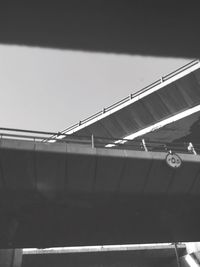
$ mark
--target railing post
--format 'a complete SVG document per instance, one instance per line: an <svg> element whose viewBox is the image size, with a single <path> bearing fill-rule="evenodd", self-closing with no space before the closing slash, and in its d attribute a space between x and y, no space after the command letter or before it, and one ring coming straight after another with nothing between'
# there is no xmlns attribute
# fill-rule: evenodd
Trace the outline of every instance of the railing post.
<svg viewBox="0 0 200 267"><path fill-rule="evenodd" d="M193 144L190 142L189 143L189 144L187 148L189 152L191 152L195 155L197 155L197 153L194 148Z"/></svg>
<svg viewBox="0 0 200 267"><path fill-rule="evenodd" d="M175 253L176 257L177 267L181 267L180 258L179 257L178 250L177 243L174 243Z"/></svg>
<svg viewBox="0 0 200 267"><path fill-rule="evenodd" d="M145 151L148 152L148 150L144 139L142 139L142 144Z"/></svg>
<svg viewBox="0 0 200 267"><path fill-rule="evenodd" d="M92 133L91 138L92 148L94 148L94 135Z"/></svg>

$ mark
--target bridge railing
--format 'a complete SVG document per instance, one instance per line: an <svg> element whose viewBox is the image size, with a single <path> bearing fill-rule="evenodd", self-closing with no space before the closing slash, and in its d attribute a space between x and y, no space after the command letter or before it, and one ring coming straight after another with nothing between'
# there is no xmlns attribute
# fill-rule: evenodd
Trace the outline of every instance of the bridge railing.
<svg viewBox="0 0 200 267"><path fill-rule="evenodd" d="M150 152L150 151L155 152L168 152L170 151L180 153L200 154L200 144L192 144L191 142L187 142L175 143L177 142L166 143L151 141L152 142L142 139L138 138L134 140L115 138L107 138L91 135L92 136L87 136L69 135L58 132L58 133L53 132L37 131L17 129L5 128L0 128L0 140L4 139L23 140L27 140L35 142L40 142L48 144L59 143L72 143L85 145L90 146L93 148L116 149L131 150L143 151Z"/></svg>

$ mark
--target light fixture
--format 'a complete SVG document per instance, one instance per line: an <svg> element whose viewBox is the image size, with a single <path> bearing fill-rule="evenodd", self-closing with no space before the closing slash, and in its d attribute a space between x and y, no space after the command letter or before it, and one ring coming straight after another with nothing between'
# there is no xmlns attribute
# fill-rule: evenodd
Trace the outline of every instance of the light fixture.
<svg viewBox="0 0 200 267"><path fill-rule="evenodd" d="M171 167L172 168L177 168L181 167L182 163L182 162L181 158L176 154L171 152L171 151L167 154L166 159L166 161L167 165Z"/></svg>

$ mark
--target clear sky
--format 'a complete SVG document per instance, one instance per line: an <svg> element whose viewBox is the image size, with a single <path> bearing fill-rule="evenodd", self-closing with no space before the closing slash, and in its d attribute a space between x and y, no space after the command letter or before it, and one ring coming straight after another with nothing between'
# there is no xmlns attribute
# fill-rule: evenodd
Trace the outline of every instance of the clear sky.
<svg viewBox="0 0 200 267"><path fill-rule="evenodd" d="M52 131L59 131L75 123L130 94L138 90L191 61L192 59L149 57L145 56L101 53L51 49L32 47L9 45L0 45L0 88L1 92L0 119L0 127L21 128L26 129Z"/></svg>

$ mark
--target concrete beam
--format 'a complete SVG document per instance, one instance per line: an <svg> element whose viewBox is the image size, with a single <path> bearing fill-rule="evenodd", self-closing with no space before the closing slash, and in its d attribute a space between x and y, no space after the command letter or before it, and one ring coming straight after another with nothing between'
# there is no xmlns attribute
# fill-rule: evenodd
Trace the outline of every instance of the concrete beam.
<svg viewBox="0 0 200 267"><path fill-rule="evenodd" d="M76 0L69 0L59 4L55 4L55 1L49 1L47 7L46 3L38 3L31 1L27 4L20 2L13 4L9 1L5 1L1 7L0 12L1 23L0 24L0 43L50 47L86 51L96 51L118 53L124 53L136 55L150 55L189 58L200 57L199 40L199 9L198 2L195 2L191 5L182 2L180 7L179 2L169 1L164 6L159 0L154 0L153 3L142 0L123 2L119 0L105 1L107 0L96 1L88 0L84 1ZM168 41L173 39L173 43Z"/></svg>
<svg viewBox="0 0 200 267"><path fill-rule="evenodd" d="M0 267L21 267L22 265L22 249L0 249Z"/></svg>
<svg viewBox="0 0 200 267"><path fill-rule="evenodd" d="M165 159L167 152L153 152L97 148L87 145L55 143L42 143L14 140L1 140L0 147L0 215L2 219L0 223L0 248L68 246L126 244L185 241L196 241L200 239L199 226L200 222L199 217L200 181L199 177L200 169L200 156L192 154L180 154L182 161L182 167L178 169L173 169L167 165Z"/></svg>

